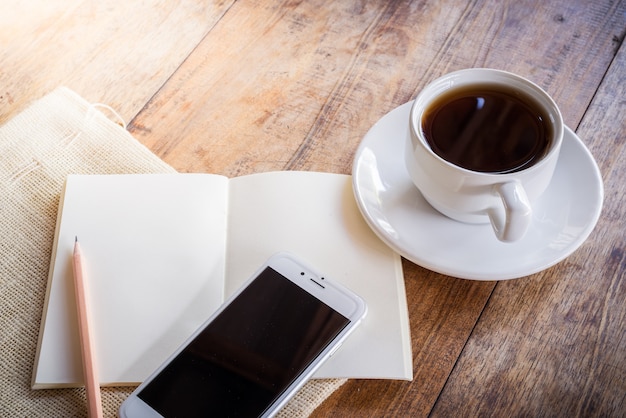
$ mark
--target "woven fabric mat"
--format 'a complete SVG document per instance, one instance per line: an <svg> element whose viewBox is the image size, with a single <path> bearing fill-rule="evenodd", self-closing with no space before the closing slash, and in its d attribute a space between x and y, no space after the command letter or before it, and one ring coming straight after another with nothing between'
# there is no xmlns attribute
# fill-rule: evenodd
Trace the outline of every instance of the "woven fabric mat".
<svg viewBox="0 0 626 418"><path fill-rule="evenodd" d="M33 104L0 128L0 417L73 417L86 416L86 397L83 389L30 390L31 378L46 288L60 194L67 174L174 173L174 169L162 161L136 140L122 127L111 120L71 90L61 87ZM279 416L288 417L308 416L318 405L344 383L344 378L309 381L281 412ZM120 403L133 391L131 387L102 388L104 414L108 417L116 417Z"/></svg>

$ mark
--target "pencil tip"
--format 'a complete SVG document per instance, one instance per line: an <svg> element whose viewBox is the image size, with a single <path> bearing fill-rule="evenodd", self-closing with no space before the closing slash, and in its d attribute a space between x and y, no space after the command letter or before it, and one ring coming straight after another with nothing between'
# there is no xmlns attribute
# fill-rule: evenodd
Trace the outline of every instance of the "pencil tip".
<svg viewBox="0 0 626 418"><path fill-rule="evenodd" d="M78 242L78 239L76 235L75 238L75 243Z"/></svg>

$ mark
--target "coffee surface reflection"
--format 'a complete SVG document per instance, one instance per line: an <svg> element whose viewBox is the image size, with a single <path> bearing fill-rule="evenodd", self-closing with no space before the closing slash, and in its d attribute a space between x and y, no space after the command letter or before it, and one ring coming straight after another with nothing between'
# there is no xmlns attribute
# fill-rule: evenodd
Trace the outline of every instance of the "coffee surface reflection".
<svg viewBox="0 0 626 418"><path fill-rule="evenodd" d="M553 136L552 125L534 101L502 86L474 86L454 89L442 95L427 107L422 118L422 131L430 147L437 155L453 164L469 170L490 173L508 173L523 170L541 160L549 148Z"/></svg>

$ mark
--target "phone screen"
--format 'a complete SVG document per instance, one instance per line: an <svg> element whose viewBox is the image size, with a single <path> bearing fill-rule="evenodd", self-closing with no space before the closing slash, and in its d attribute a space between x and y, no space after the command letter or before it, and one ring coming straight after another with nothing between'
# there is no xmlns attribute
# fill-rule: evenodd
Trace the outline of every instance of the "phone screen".
<svg viewBox="0 0 626 418"><path fill-rule="evenodd" d="M247 287L176 356L137 396L165 417L176 416L257 416L262 414L321 352L350 323L348 319L268 266L251 284Z"/></svg>

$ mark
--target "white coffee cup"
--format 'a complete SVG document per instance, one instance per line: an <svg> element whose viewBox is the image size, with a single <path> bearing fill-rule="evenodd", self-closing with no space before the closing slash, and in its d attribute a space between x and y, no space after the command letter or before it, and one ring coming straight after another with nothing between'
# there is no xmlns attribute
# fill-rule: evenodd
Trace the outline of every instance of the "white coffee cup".
<svg viewBox="0 0 626 418"><path fill-rule="evenodd" d="M561 114L553 99L538 86L524 78L507 72L491 69L475 68L457 71L438 78L420 92L411 108L405 160L410 177L425 199L438 211L455 220L468 223L491 223L497 238L504 242L513 242L523 238L532 220L533 205L550 183L558 158L563 136L564 126ZM545 123L551 130L549 144L538 161L531 165L511 172L486 172L462 167L444 159L433 150L426 137L421 125L425 112L438 99L458 89L466 89L473 86L484 88L503 88L522 95L545 115Z"/></svg>

